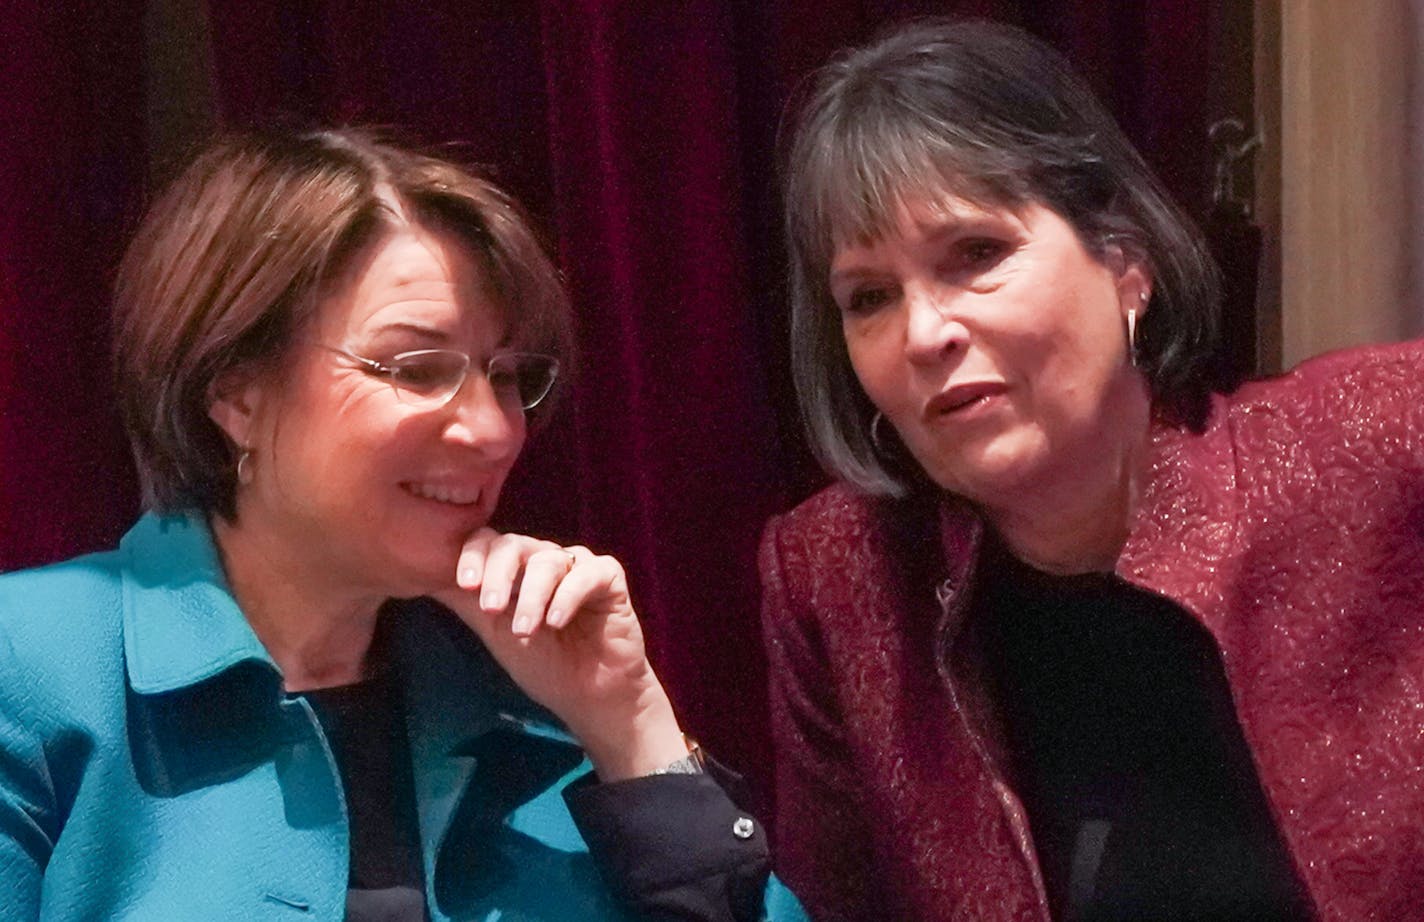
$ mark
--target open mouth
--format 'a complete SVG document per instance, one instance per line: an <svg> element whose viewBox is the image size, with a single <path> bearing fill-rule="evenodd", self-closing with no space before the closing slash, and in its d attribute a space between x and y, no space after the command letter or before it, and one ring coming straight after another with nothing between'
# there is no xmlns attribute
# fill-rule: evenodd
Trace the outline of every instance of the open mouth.
<svg viewBox="0 0 1424 922"><path fill-rule="evenodd" d="M954 386L939 394L928 403L925 416L932 418L963 414L973 410L1005 392L1006 388L1001 382L980 382Z"/></svg>
<svg viewBox="0 0 1424 922"><path fill-rule="evenodd" d="M951 414L959 412L979 404L988 399L990 395L979 395L981 396L972 397L945 407L941 412L945 414Z"/></svg>

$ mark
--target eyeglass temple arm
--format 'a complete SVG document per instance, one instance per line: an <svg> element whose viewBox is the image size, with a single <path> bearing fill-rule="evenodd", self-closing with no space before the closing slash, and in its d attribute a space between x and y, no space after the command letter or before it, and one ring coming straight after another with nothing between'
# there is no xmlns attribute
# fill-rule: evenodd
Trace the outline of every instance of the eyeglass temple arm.
<svg viewBox="0 0 1424 922"><path fill-rule="evenodd" d="M389 376L395 372L394 368L376 360L354 354L346 350L327 347L353 361L376 373Z"/></svg>

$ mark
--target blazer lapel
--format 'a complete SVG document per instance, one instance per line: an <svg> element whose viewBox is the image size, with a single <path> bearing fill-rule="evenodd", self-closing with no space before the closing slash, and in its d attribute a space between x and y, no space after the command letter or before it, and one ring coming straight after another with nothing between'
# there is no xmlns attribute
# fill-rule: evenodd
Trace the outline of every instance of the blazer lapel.
<svg viewBox="0 0 1424 922"><path fill-rule="evenodd" d="M403 682L427 885L433 907L474 899L498 886L515 869L502 867L500 856L491 846L509 814L551 787L583 761L583 752L552 715L525 697L457 616L427 598L392 604L385 615Z"/></svg>

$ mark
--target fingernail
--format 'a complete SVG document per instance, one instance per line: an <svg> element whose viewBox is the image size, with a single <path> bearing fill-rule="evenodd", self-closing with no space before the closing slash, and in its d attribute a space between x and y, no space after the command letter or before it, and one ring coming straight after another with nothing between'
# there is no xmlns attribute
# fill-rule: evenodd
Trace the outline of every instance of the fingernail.
<svg viewBox="0 0 1424 922"><path fill-rule="evenodd" d="M513 622L512 627L513 634L522 635L528 635L531 631L532 626L531 621L533 620L526 615L518 616Z"/></svg>
<svg viewBox="0 0 1424 922"><path fill-rule="evenodd" d="M558 609L551 609L548 615L547 620L551 627L559 628L563 626L564 622L564 614L562 610Z"/></svg>
<svg viewBox="0 0 1424 922"><path fill-rule="evenodd" d="M488 611L496 611L502 609L504 606L503 598L496 592L486 592L481 599L481 607Z"/></svg>
<svg viewBox="0 0 1424 922"><path fill-rule="evenodd" d="M469 567L464 569L460 572L458 581L461 586L465 588L471 588L478 583L478 572L474 567Z"/></svg>

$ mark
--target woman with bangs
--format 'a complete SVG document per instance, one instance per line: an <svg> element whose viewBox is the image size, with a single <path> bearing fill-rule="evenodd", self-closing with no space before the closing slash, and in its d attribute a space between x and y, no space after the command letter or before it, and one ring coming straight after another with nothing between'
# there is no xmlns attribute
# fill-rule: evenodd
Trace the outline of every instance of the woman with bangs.
<svg viewBox="0 0 1424 922"><path fill-rule="evenodd" d="M768 879L765 833L722 792L715 767L687 742L646 653L622 567L614 558L488 527L504 481L570 359L569 304L558 274L514 201L463 168L360 132L344 131L223 137L198 157L149 211L119 270L115 316L118 392L149 508L116 549L0 579L0 920L489 920L801 918L793 898Z"/></svg>
<svg viewBox="0 0 1424 922"><path fill-rule="evenodd" d="M1337 353L1227 395L1211 391L1219 281L1200 239L1090 92L1057 53L1018 30L984 23L930 21L907 26L824 67L794 116L784 180L792 281L792 363L805 423L822 463L841 482L768 525L761 554L777 765L777 869L817 919L1158 920L1395 919L1416 916L1423 887L1424 758L1424 354L1417 343Z"/></svg>

